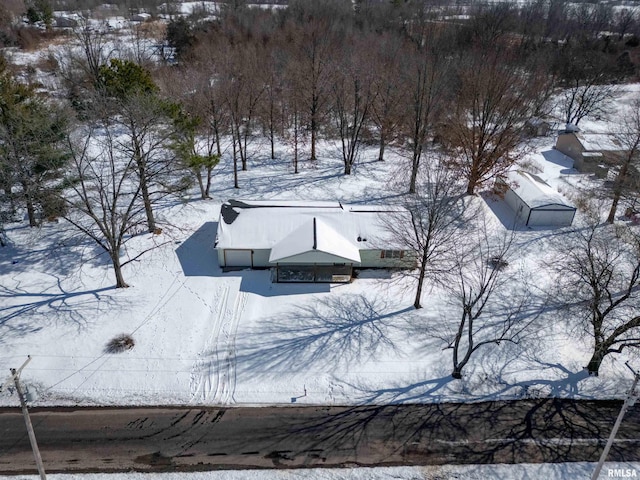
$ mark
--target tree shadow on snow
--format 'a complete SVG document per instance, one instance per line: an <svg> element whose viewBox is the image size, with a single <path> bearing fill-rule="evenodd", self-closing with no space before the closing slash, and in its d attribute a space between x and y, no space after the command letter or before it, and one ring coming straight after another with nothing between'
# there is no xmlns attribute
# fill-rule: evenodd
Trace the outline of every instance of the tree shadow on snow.
<svg viewBox="0 0 640 480"><path fill-rule="evenodd" d="M276 317L267 318L252 332L238 340L245 344L238 346L237 370L257 375L272 377L293 371L318 370L330 370L355 362L371 360L384 351L399 352L401 347L395 341L404 333L399 316L413 308L390 311L390 305L386 300L379 298L371 299L362 294L328 296L311 305L302 305Z"/></svg>
<svg viewBox="0 0 640 480"><path fill-rule="evenodd" d="M11 288L0 286L0 303L5 299L11 299L17 302L12 305L0 307L0 344L6 343L18 337L37 332L52 324L75 325L79 331L90 323L98 319L101 313L113 308L115 300L112 296L102 294L116 287L108 287L90 290L68 292L63 287L59 277L54 291L32 292L17 287Z"/></svg>

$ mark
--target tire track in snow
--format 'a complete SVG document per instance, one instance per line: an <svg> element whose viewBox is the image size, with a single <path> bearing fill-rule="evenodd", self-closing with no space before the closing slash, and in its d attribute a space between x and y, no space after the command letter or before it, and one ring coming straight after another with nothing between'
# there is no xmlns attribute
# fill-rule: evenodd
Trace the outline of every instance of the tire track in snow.
<svg viewBox="0 0 640 480"><path fill-rule="evenodd" d="M236 344L237 332L241 316L246 305L248 296L246 292L239 291L236 297L233 308L229 317L222 327L222 336L216 344L216 371L215 373L217 377L216 388L213 398L213 403L218 404L229 404L234 400L233 396L235 392L236 380Z"/></svg>
<svg viewBox="0 0 640 480"><path fill-rule="evenodd" d="M214 383L218 361L217 360L217 346L224 319L227 314L227 307L230 294L230 288L228 284L217 289L214 296L219 298L217 305L215 310L211 310L211 315L206 323L213 326L211 334L206 342L202 351L198 353L199 360L195 364L192 370L191 379L192 401L206 401L210 395Z"/></svg>

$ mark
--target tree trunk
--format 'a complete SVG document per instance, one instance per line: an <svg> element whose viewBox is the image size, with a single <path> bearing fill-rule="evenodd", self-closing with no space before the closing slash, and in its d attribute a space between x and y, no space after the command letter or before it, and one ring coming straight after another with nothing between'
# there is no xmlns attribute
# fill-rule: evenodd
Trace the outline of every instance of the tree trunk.
<svg viewBox="0 0 640 480"><path fill-rule="evenodd" d="M621 195L619 191L615 191L612 203L607 219L607 223L611 224L614 222L618 204L620 199Z"/></svg>
<svg viewBox="0 0 640 480"><path fill-rule="evenodd" d="M145 163L142 156L140 147L135 142L134 149L135 161L138 168L139 179L145 212L147 220L148 230L151 234L155 231L156 227L148 186L148 180L146 176L146 172Z"/></svg>
<svg viewBox="0 0 640 480"><path fill-rule="evenodd" d="M384 129L382 127L380 134L379 146L379 150L378 161L384 161L384 157L386 142L386 134Z"/></svg>
<svg viewBox="0 0 640 480"><path fill-rule="evenodd" d="M26 184L27 183L22 183L23 187L28 216L29 222L30 227L34 227L39 226L35 215L35 206L32 199L31 195Z"/></svg>
<svg viewBox="0 0 640 480"><path fill-rule="evenodd" d="M234 184L234 188L239 189L238 180L238 168L237 155L236 140L235 135L232 127L232 135L233 157L233 162Z"/></svg>
<svg viewBox="0 0 640 480"><path fill-rule="evenodd" d="M414 152L414 156L412 162L412 167L410 180L409 193L416 193L416 188L417 178L419 166L420 161L421 151L417 151L419 152Z"/></svg>
<svg viewBox="0 0 640 480"><path fill-rule="evenodd" d="M125 282L123 275L118 251L115 248L115 252L111 252L111 257L115 275L116 279L116 288L126 288L130 286Z"/></svg>
<svg viewBox="0 0 640 480"><path fill-rule="evenodd" d="M596 345L594 352L587 366L588 374L594 376L599 376L599 369L603 360L606 355L607 350L604 346Z"/></svg>
<svg viewBox="0 0 640 480"><path fill-rule="evenodd" d="M344 164L344 174L346 175L350 175L351 173L351 167L352 167L350 162L349 161L345 161Z"/></svg>
<svg viewBox="0 0 640 480"><path fill-rule="evenodd" d="M462 377L462 367L456 366L452 372L451 375L454 379L461 379Z"/></svg>
<svg viewBox="0 0 640 480"><path fill-rule="evenodd" d="M139 168L141 186L141 190L145 212L147 220L148 230L151 234L155 231L156 227L151 201L145 174L144 169L141 165Z"/></svg>
<svg viewBox="0 0 640 480"><path fill-rule="evenodd" d="M629 165L629 161L624 163L615 181L614 188L614 193L611 207L606 221L610 224L614 222L617 209L620 199L622 194L623 184L626 179L627 174Z"/></svg>
<svg viewBox="0 0 640 480"><path fill-rule="evenodd" d="M201 194L201 199L207 199L202 175L201 171L199 169L195 172Z"/></svg>
<svg viewBox="0 0 640 480"><path fill-rule="evenodd" d="M423 257L421 261L419 276L416 290L416 294L413 306L416 310L422 308L421 303L421 297L423 288L426 269L427 260L425 255L423 253Z"/></svg>
<svg viewBox="0 0 640 480"><path fill-rule="evenodd" d="M311 155L310 160L315 161L316 159L316 131L315 120L316 119L312 118L311 123Z"/></svg>
<svg viewBox="0 0 640 480"><path fill-rule="evenodd" d="M205 199L211 198L210 197L210 189L212 181L212 174L213 168L209 167L207 167L207 174L205 192Z"/></svg>
<svg viewBox="0 0 640 480"><path fill-rule="evenodd" d="M270 116L269 120L271 152L271 159L274 160L275 158L275 140L274 114L273 95L270 104Z"/></svg>

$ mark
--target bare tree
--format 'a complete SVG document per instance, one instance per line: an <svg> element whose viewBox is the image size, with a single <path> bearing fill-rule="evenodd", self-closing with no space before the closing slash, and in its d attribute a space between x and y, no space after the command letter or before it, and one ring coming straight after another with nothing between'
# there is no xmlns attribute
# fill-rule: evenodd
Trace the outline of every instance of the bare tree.
<svg viewBox="0 0 640 480"><path fill-rule="evenodd" d="M405 135L409 141L411 152L411 169L409 187L409 193L415 193L417 178L426 143L433 134L447 96L447 89L450 85L450 72L448 68L448 61L442 53L437 51L436 44L428 48L419 47L412 53L410 66L405 70L405 85L409 98L409 111L406 116Z"/></svg>
<svg viewBox="0 0 640 480"><path fill-rule="evenodd" d="M283 101L284 131L284 141L289 144L292 150L293 158L294 173L299 173L299 158L302 147L305 143L306 137L302 122L303 114L303 108L302 93L304 86L300 84L300 78L296 70L296 66L294 62L289 62L286 66L284 74L285 75L283 92L287 101Z"/></svg>
<svg viewBox="0 0 640 480"><path fill-rule="evenodd" d="M136 171L147 218L148 232L156 232L156 220L153 206L162 198L186 186L178 174L179 169L169 148L174 131L173 117L178 109L176 105L160 97L158 89L147 70L134 62L112 59L109 65L100 66L100 87L95 103L103 124L113 124L119 126L123 135L119 139L118 148L136 161Z"/></svg>
<svg viewBox="0 0 640 480"><path fill-rule="evenodd" d="M83 56L78 57L72 54L71 55L72 62L71 67L80 70L94 88L97 88L100 76L100 67L106 63L114 54L113 44L109 41L109 37L106 28L98 27L92 24L88 18L83 17L79 20L78 25L74 30L74 35L76 42L80 47Z"/></svg>
<svg viewBox="0 0 640 480"><path fill-rule="evenodd" d="M465 220L465 205L459 194L460 188L458 176L447 168L436 156L419 176L418 188L415 194L409 194L404 203L410 215L410 220L400 217L391 217L386 227L392 236L409 254L409 258L415 258L417 265L415 270L406 273L416 280L414 306L417 309L421 308L422 294L427 280L437 281L451 268L452 256L452 248L461 232L459 228Z"/></svg>
<svg viewBox="0 0 640 480"><path fill-rule="evenodd" d="M342 64L337 66L336 73L332 82L333 104L332 112L340 141L345 175L351 174L352 168L358 157L361 142L364 128L367 121L374 94L370 69L370 58L365 49L370 47L354 39L351 47L341 56Z"/></svg>
<svg viewBox="0 0 640 480"><path fill-rule="evenodd" d="M448 346L453 352L453 364L452 377L458 379L462 378L462 371L477 350L488 345L499 345L503 342L518 343L537 315L523 312L531 298L531 294L523 276L517 277L509 264L509 257L513 236L491 238L485 225L483 231L473 233L480 236L477 244L456 249L456 262L447 284L455 303L460 310L460 319L452 339L448 340Z"/></svg>
<svg viewBox="0 0 640 480"><path fill-rule="evenodd" d="M617 75L605 54L600 52L574 51L562 51L556 60L559 79L559 84L563 89L559 95L558 107L566 124L578 125L583 118L606 116L608 112L608 107L618 94L618 87L612 83L617 79Z"/></svg>
<svg viewBox="0 0 640 480"><path fill-rule="evenodd" d="M371 118L378 128L379 132L379 147L378 160L383 162L386 146L395 139L402 124L405 113L405 97L401 82L398 81L398 73L402 67L402 52L403 42L395 36L389 34L383 36L380 40L380 48L376 50L376 65L374 69L373 86L375 93L371 108Z"/></svg>
<svg viewBox="0 0 640 480"><path fill-rule="evenodd" d="M227 110L229 114L232 138L234 166L234 187L239 189L238 178L238 159L240 159L242 171L247 170L248 142L252 137L255 118L258 113L259 102L265 90L265 86L260 76L261 69L260 65L261 53L255 44L241 45L233 45L229 44L223 46L223 61L219 66L219 80L222 84Z"/></svg>
<svg viewBox="0 0 640 480"><path fill-rule="evenodd" d="M332 59L336 51L339 51L339 44L335 28L328 12L326 14L308 17L308 25L298 25L290 24L292 39L290 51L299 67L297 72L305 82L300 84L305 86L302 97L305 113L304 118L310 132L310 159L315 161L317 157L316 152L316 145L320 129L323 124L330 93L331 77L334 71L332 64Z"/></svg>
<svg viewBox="0 0 640 480"><path fill-rule="evenodd" d="M603 359L610 354L640 347L640 316L638 312L640 305L640 240L635 232L625 227L601 226L594 217L587 227L576 231L572 234L572 241L567 243L568 247L561 251L556 262L558 277L567 311L580 320L579 326L585 334L593 339L593 353L587 365L590 374L597 376Z"/></svg>
<svg viewBox="0 0 640 480"><path fill-rule="evenodd" d="M623 197L628 195L637 198L639 184L640 166L640 99L636 99L624 114L624 120L620 130L616 135L617 139L621 145L623 152L620 156L620 162L615 166L618 168L612 191L612 202L607 219L607 223L613 223L619 203Z"/></svg>
<svg viewBox="0 0 640 480"><path fill-rule="evenodd" d="M515 163L526 120L540 109L538 93L540 89L539 79L524 70L509 64L508 57L497 52L484 55L478 54L462 62L455 102L442 132L443 139L451 157L451 164L457 168L467 181L467 194L473 195L478 187L506 171Z"/></svg>
<svg viewBox="0 0 640 480"><path fill-rule="evenodd" d="M127 287L122 270L124 266L139 257L145 251L134 257L123 261L121 257L124 244L145 225L144 207L140 200L140 184L135 181L136 161L130 156L121 154L113 128L107 127L101 133L99 138L91 128L79 130L73 138L69 140L69 149L72 155L72 165L69 175L69 187L61 197L69 206L66 216L67 221L92 240L109 255L115 275L117 288Z"/></svg>
<svg viewBox="0 0 640 480"><path fill-rule="evenodd" d="M630 8L622 8L616 11L614 18L614 22L615 28L619 36L619 39L623 39L627 33L631 32L637 24L638 20L638 7L632 7Z"/></svg>

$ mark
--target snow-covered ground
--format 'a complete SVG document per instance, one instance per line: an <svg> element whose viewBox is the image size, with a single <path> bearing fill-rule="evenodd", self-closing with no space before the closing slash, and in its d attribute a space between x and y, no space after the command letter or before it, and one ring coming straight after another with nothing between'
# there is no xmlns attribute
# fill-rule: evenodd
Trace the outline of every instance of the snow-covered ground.
<svg viewBox="0 0 640 480"><path fill-rule="evenodd" d="M387 272L365 271L352 284L271 284L268 271L221 272L213 246L221 201L229 198L327 200L382 204L402 201L407 161L392 151L386 162L376 162L376 148L366 149L352 176L343 176L336 143L320 143L317 163L303 162L300 174L293 174L287 149L281 145L276 160L268 159L267 146L251 146L252 152L265 152L250 159L248 172L240 172L240 190L233 189L231 162L227 153L217 171L211 201L186 198L163 204L158 212L165 222L161 236L141 235L127 245L131 255L156 243L160 246L125 268L125 278L132 288L116 290L107 258L88 241L79 237L64 220L30 230L24 221L7 226L11 246L0 249L0 371L20 366L29 354L34 358L22 374L23 382L36 397L34 405L229 404L352 404L369 403L474 401L544 396L583 398L621 398L632 381L621 354L607 357L598 378L588 378L583 369L589 357L589 342L575 335L575 326L558 310L540 318L527 339L518 346L503 345L479 350L465 370L462 381L451 380L451 353L438 336L454 326L457 316L442 290L429 286L425 291L422 310L413 310L412 282ZM565 229L521 229L515 232L517 267L526 270L537 291L548 290L553 281L545 262L564 240ZM540 139L529 159L554 188L569 195L589 177L575 173L567 159L552 149L554 137ZM483 194L473 199L496 232L506 231L514 216L502 201ZM124 353L105 353L106 343L121 332L132 335L136 347ZM16 405L17 398L6 390L0 394L0 405Z"/></svg>
<svg viewBox="0 0 640 480"><path fill-rule="evenodd" d="M561 480L590 478L597 464L582 462L574 463L545 464L491 465L446 465L442 466L330 469L261 470L217 471L194 473L156 474L131 473L115 474L48 474L49 480L255 480L414 480L488 480L556 479ZM599 478L640 478L640 463L605 463ZM0 476L0 480L38 480L38 476L19 475L8 477Z"/></svg>

